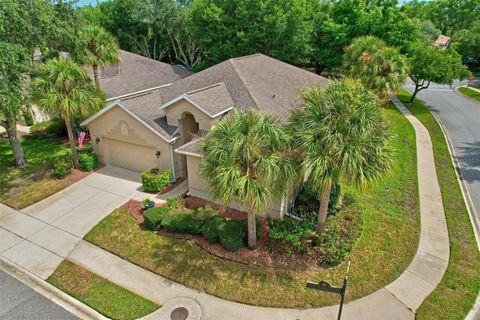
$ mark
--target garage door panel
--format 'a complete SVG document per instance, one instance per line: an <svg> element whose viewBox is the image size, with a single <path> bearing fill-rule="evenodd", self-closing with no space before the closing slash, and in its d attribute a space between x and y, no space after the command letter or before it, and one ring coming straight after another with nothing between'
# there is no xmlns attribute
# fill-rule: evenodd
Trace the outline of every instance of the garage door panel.
<svg viewBox="0 0 480 320"><path fill-rule="evenodd" d="M158 160L155 153L156 153L154 148L131 143L112 139L105 139L108 155L106 162L109 164L137 171L141 171L158 166Z"/></svg>

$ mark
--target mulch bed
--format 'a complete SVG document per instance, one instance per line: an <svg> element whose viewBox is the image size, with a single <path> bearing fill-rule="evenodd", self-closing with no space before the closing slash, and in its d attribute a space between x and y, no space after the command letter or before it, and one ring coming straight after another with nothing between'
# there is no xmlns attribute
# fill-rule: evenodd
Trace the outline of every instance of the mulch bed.
<svg viewBox="0 0 480 320"><path fill-rule="evenodd" d="M262 227L262 236L255 250L250 250L245 247L236 252L231 252L226 250L217 243L210 243L201 235L180 234L161 229L155 233L183 240L191 241L210 254L216 257L243 264L248 265L272 268L278 268L302 270L315 270L319 268L319 254L314 249L305 254L295 253L288 253L280 246L270 242L268 238L268 224L265 218L259 217ZM222 206L200 198L192 197L187 197L184 202L185 207L192 210L206 205L210 205L216 208L221 216L230 219L241 220L246 219L246 213L235 209ZM130 200L120 207L129 210L139 224L143 224L143 206L141 202L136 200Z"/></svg>
<svg viewBox="0 0 480 320"><path fill-rule="evenodd" d="M158 194L164 194L172 190L184 181L185 181L185 178L181 177L178 177L175 183L171 184L162 190L163 191L158 192Z"/></svg>

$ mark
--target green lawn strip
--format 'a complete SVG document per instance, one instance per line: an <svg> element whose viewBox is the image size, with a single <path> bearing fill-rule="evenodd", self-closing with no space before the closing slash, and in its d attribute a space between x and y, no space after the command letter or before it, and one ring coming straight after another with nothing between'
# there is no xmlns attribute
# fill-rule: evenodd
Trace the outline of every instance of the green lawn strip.
<svg viewBox="0 0 480 320"><path fill-rule="evenodd" d="M191 242L155 234L140 228L129 212L122 208L115 211L91 230L85 239L129 261L182 284L229 300L256 305L276 307L302 307L323 306L338 303L338 297L328 293L321 293L305 288L307 280L326 280L341 286L346 264L330 269L288 270L249 266L225 260L212 256ZM350 281L347 300L357 299L377 290L397 278L411 261L417 249L419 232L419 219L415 140L414 130L404 116L395 109L390 107L384 110L394 136L393 143L395 159L391 172L376 185L363 191L347 188L343 189L357 200L349 210L361 210L363 217L362 233L351 255Z"/></svg>
<svg viewBox="0 0 480 320"><path fill-rule="evenodd" d="M28 165L24 170L20 170L15 167L12 149L8 140L0 140L0 202L4 203L12 207L19 209L23 208L41 200L57 192L65 187L64 181L55 178L51 178L48 171L48 164L51 159L55 157L67 154L70 151L68 145L65 145L61 139L33 136L25 136L21 142L24 150ZM12 195L7 195L7 193L13 186L19 191Z"/></svg>
<svg viewBox="0 0 480 320"><path fill-rule="evenodd" d="M465 95L480 102L480 92L473 90L469 88L464 87L460 87L459 86L458 91L464 95Z"/></svg>
<svg viewBox="0 0 480 320"><path fill-rule="evenodd" d="M137 295L111 282L96 275L85 269L66 260L65 259L48 279L49 283L72 296L96 310L102 314L112 319L137 319L151 313L159 308L155 303Z"/></svg>
<svg viewBox="0 0 480 320"><path fill-rule="evenodd" d="M417 312L417 319L464 319L474 303L480 287L480 256L478 252L473 231L461 191L442 130L431 113L421 100L415 99L413 104L406 103L410 97L410 93L403 91L398 96L409 109L424 125L429 131L433 143L436 168L442 194L444 208L448 226L450 245L450 258L448 268L441 282L431 295L426 299Z"/></svg>

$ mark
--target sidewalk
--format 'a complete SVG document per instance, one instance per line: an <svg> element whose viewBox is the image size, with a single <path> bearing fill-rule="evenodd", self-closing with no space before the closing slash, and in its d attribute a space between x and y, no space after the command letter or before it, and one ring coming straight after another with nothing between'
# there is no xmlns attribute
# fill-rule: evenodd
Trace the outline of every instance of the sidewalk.
<svg viewBox="0 0 480 320"><path fill-rule="evenodd" d="M411 123L416 132L421 223L421 234L418 250L411 264L395 281L383 288L365 297L349 303L345 305L342 319L366 319L370 320L381 319L414 319L415 311L441 280L448 264L449 254L448 232L435 167L431 140L426 128L393 96L392 101ZM133 292L164 306L176 301L190 301L189 309L201 310L201 319L215 320L234 319L290 320L335 319L338 306L307 309L288 309L259 307L241 304L221 299L176 283L126 261L77 237L75 246L66 258L79 265ZM161 315L154 317L157 312L162 312L163 308L147 317L151 319L162 319Z"/></svg>

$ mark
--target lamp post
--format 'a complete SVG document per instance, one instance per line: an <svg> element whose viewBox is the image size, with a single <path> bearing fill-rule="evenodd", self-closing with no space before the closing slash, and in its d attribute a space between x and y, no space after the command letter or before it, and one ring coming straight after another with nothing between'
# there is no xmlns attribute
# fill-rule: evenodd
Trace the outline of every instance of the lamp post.
<svg viewBox="0 0 480 320"><path fill-rule="evenodd" d="M341 297L338 314L337 320L341 320L341 318L346 290L348 282L348 276L350 265L350 261L348 261L348 263L347 268L342 287L337 287L333 286L329 283L327 281L323 281L323 280L318 283L311 282L307 282L307 288L309 288L321 291L336 293L340 295Z"/></svg>

